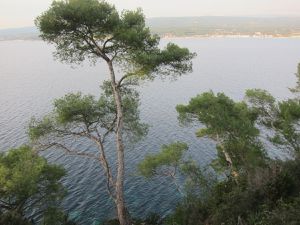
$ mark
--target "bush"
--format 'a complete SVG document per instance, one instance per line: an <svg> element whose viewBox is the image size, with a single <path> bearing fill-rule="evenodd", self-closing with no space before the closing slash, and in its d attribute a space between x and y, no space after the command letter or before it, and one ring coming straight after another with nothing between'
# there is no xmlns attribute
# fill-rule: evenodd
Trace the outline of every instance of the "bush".
<svg viewBox="0 0 300 225"><path fill-rule="evenodd" d="M188 196L178 205L174 213L167 218L165 224L172 225L195 225L199 224L220 225L220 224L233 225L241 224L250 225L293 225L300 224L300 161L297 157L297 159L284 162L272 162L277 165L277 172L274 172L272 168L268 171L257 170L252 177L254 179L263 175L265 179L259 186L253 188L253 182L246 177L240 179L241 183L237 184L230 178L221 182L214 186L208 197L204 199L199 196ZM265 175L269 173L269 178Z"/></svg>
<svg viewBox="0 0 300 225"><path fill-rule="evenodd" d="M29 221L25 219L17 213L16 213L12 211L10 211L0 214L0 225L35 225Z"/></svg>

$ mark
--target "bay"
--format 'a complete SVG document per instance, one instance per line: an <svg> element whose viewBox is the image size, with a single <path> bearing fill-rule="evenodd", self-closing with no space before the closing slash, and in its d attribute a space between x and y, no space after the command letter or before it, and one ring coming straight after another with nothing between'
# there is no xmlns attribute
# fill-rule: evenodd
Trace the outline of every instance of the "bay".
<svg viewBox="0 0 300 225"><path fill-rule="evenodd" d="M296 79L294 75L297 65L300 60L300 39L294 38L195 38L179 38L170 40L162 39L163 47L168 41L172 41L197 53L194 63L194 72L180 77L177 81L161 80L157 79L152 82L146 82L138 89L141 95L141 119L150 125L149 135L136 145L127 146L126 158L127 164L126 197L130 210L135 216L142 217L152 212L166 215L174 208L180 197L173 185L166 179L159 178L146 180L136 174L136 165L148 153L157 152L162 144L167 144L174 141L183 141L189 144L189 154L203 166L208 164L215 156L215 145L212 141L205 139L197 139L194 134L196 127L189 128L180 126L177 121L176 104L186 104L190 98L205 91L223 92L236 100L242 100L245 90L249 88L262 88L267 90L278 99L284 99L292 96L287 87L294 87ZM1 41L0 46L0 151L6 151L11 148L28 142L26 131L31 116L41 117L51 111L53 99L60 97L67 93L80 91L84 93L99 96L100 91L99 86L108 76L108 72L104 63L99 63L95 66L90 66L88 62L74 68L53 60L52 54L54 47L41 41ZM60 151L46 152L45 156L52 162L62 164L68 170L68 176L62 180L68 190L68 194L63 204L67 211L82 224L96 224L106 218L113 217L115 212L112 204L106 193L104 182L104 175L98 163L84 158L65 156ZM114 163L114 147L112 142L108 148L110 161ZM95 146L79 143L77 147L86 150L93 150ZM275 157L281 153L274 150Z"/></svg>

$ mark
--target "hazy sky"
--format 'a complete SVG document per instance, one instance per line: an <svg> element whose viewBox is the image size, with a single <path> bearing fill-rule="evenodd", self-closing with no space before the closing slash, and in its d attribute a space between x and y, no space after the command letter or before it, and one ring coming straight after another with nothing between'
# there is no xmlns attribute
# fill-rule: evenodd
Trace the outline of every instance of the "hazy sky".
<svg viewBox="0 0 300 225"><path fill-rule="evenodd" d="M108 0L112 3L120 10L125 9L131 9L139 7L142 7L147 17L171 17L194 16L300 16L300 0ZM52 1L53 0L0 0L0 28L32 26L34 18L49 7Z"/></svg>

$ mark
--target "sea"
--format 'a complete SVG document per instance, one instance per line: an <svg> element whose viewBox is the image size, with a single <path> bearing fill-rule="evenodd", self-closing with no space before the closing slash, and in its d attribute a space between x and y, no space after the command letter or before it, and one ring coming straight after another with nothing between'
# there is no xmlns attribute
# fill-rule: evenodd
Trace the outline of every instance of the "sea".
<svg viewBox="0 0 300 225"><path fill-rule="evenodd" d="M168 178L158 177L147 179L140 176L137 171L137 164L148 154L158 152L163 144L167 144L177 141L185 142L190 146L186 156L196 160L200 167L207 167L216 156L215 143L211 140L203 138L199 139L195 135L196 130L203 125L197 123L187 127L179 123L175 108L177 104L187 104L190 98L207 91L222 92L237 101L242 101L246 90L252 88L266 89L280 101L293 96L288 88L295 86L297 65L300 61L300 38L289 38L209 37L207 38L187 38L161 39L161 46L165 47L168 42L173 42L198 54L193 61L193 72L174 79L162 79L158 78L151 81L143 81L136 89L140 94L140 106L141 120L149 125L148 135L135 144L130 143L126 144L126 171L125 190L126 202L131 213L135 217L144 217L152 213L157 213L164 216L172 212L182 197L176 188ZM27 131L29 122L32 117L41 118L52 111L54 99L62 97L67 93L80 92L98 97L101 93L100 84L109 78L106 64L100 61L94 65L88 62L84 62L80 65L70 65L64 64L54 59L53 54L55 47L42 41L0 41L0 151L4 152L28 143ZM115 214L114 206L105 189L105 177L103 171L98 162L85 158L73 156L67 156L61 151L57 149L42 153L50 162L62 165L67 171L67 175L62 181L68 192L62 204L68 215L80 224L89 224L96 225L106 219L114 218ZM106 147L109 160L113 169L115 165L115 146L111 140ZM93 144L83 142L75 143L77 148L83 151L97 151ZM270 154L274 157L279 157L282 153L277 149L271 149ZM118 75L123 72L118 69Z"/></svg>

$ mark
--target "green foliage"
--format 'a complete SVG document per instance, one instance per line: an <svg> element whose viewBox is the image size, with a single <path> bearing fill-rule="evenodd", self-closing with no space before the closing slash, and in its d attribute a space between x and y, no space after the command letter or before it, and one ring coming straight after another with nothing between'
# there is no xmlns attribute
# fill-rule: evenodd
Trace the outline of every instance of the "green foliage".
<svg viewBox="0 0 300 225"><path fill-rule="evenodd" d="M168 167L172 167L175 169L180 166L180 164L182 161L183 154L188 150L188 146L184 143L177 142L169 145L163 145L160 152L156 154L151 155L147 155L143 161L139 163L138 168L138 169L142 176L149 177L159 174L159 170L164 166Z"/></svg>
<svg viewBox="0 0 300 225"><path fill-rule="evenodd" d="M116 115L115 105L111 89L111 87L108 82L105 82L103 86L103 93L97 101L94 96L88 95L83 95L82 93L68 94L61 98L54 101L54 108L53 113L40 120L32 119L29 128L28 134L32 141L41 141L44 139L48 141L51 136L56 138L75 135L79 137L89 133L99 132L104 130L109 133L115 131ZM137 92L127 87L122 87L121 90L124 115L124 132L130 141L136 141L143 137L147 133L148 127L147 125L140 122L139 117L140 112L138 108L139 104L139 97Z"/></svg>
<svg viewBox="0 0 300 225"><path fill-rule="evenodd" d="M300 224L299 210L300 176L299 144L300 138L299 129L300 103L298 98L277 102L266 90L254 89L246 92L245 102L234 102L223 94L214 95L212 92L204 93L192 99L187 106L181 105L177 106L180 122L188 122L199 121L206 126L197 132L197 137L208 137L217 141L218 158L212 162L213 167L219 169L232 161L233 167L239 171L238 183L233 175L213 184L203 199L201 192L194 191L191 195L187 195L183 201L179 204L174 213L167 218L166 224L184 224L188 225L200 224L255 225ZM285 149L292 148L295 154L295 159L283 162L267 159L263 147L259 140L259 131L255 125L262 125L273 131L274 135L269 139L274 143L280 145ZM205 186L200 181L196 186L200 187ZM195 171L189 167L188 171Z"/></svg>
<svg viewBox="0 0 300 225"><path fill-rule="evenodd" d="M38 121L34 118L31 119L30 124L30 128L28 131L28 136L29 136L31 140L36 140L43 136L47 135L47 134L52 132L54 129L52 118L50 116L46 116L48 117L44 117L41 121Z"/></svg>
<svg viewBox="0 0 300 225"><path fill-rule="evenodd" d="M16 219L23 216L28 210L32 211L33 209L38 207L40 212L45 212L50 207L55 206L56 208L59 201L65 196L65 190L59 180L65 175L65 171L59 166L48 164L45 159L39 156L30 148L26 146L24 146L17 149L12 149L6 154L0 154L0 194L1 206L0 211L6 215L9 215Z"/></svg>
<svg viewBox="0 0 300 225"><path fill-rule="evenodd" d="M95 0L64 0L53 2L50 8L35 20L36 25L41 33L41 37L46 41L55 45L56 49L55 56L63 62L72 63L80 63L87 59L94 63L99 59L105 61L109 68L111 89L106 88L99 101L90 96L83 96L79 94L72 94L56 101L54 105L55 109L53 115L42 120L32 120L29 130L29 134L32 140L47 148L55 146L62 148L69 154L82 155L99 160L106 172L108 189L115 189L116 201L120 222L125 221L128 225L127 216L123 213L127 211L122 204L117 204L118 200L123 203L123 181L124 173L123 169L124 161L123 137L127 137L130 141L135 141L141 138L147 131L147 126L139 122L138 98L136 92L127 90L125 85L134 81L136 84L139 79L152 79L157 75L181 75L192 70L192 64L191 59L196 55L185 48L181 48L174 44L169 44L162 51L159 46L159 36L151 34L149 29L145 25L145 18L141 9L119 13L114 6L105 1ZM107 134L115 132L117 139L118 160L117 167L118 174L114 186L109 166L105 156L103 144ZM62 142L63 137L87 138L96 144L100 153L97 155L71 149ZM115 64L122 70L123 74L118 81L114 72ZM112 191L108 190L111 195Z"/></svg>
<svg viewBox="0 0 300 225"><path fill-rule="evenodd" d="M195 53L190 53L187 48L181 48L176 45L170 42L166 47L166 48L161 51L157 49L150 51L144 52L140 52L135 55L132 61L132 63L136 65L136 68L130 72L142 78L145 78L144 75L147 75L147 78L153 79L155 74L159 74L161 77L172 74L175 75L180 75L184 73L192 71L192 67L191 58L195 57Z"/></svg>
<svg viewBox="0 0 300 225"><path fill-rule="evenodd" d="M159 215L155 214L150 214L143 222L141 225L143 224L146 225L163 225L163 221L161 217Z"/></svg>
<svg viewBox="0 0 300 225"><path fill-rule="evenodd" d="M276 133L269 139L275 144L281 146L285 148L287 147L291 149L296 153L300 151L300 135L299 131L300 113L300 99L290 99L283 101L279 102L275 102L274 98L270 94L263 90L255 89L253 90L248 90L246 93L246 99L253 110L258 114L258 118L257 123L261 124L274 131Z"/></svg>
<svg viewBox="0 0 300 225"><path fill-rule="evenodd" d="M112 35L120 23L120 18L115 8L106 2L95 0L72 0L68 1L53 1L50 9L37 18L35 22L41 33L41 37L45 40L51 43L55 43L57 48L56 56L60 58L62 61L73 62L78 62L83 60L87 57L92 59L97 56L97 50L95 46L90 46L94 38L103 39L104 37Z"/></svg>
<svg viewBox="0 0 300 225"><path fill-rule="evenodd" d="M293 99L295 100L290 100L284 101L279 103L279 111L276 119L274 122L274 127L276 127L277 133L279 135L283 137L283 141L285 145L290 145L295 152L300 152L300 134L299 130L300 114L300 100L299 100Z"/></svg>
<svg viewBox="0 0 300 225"><path fill-rule="evenodd" d="M139 96L138 92L131 88L124 86L123 85L121 89L122 103L123 108L124 126L124 133L128 139L134 142L138 141L146 135L148 131L148 125L144 123L141 123L140 118L140 112L139 107L140 105ZM111 88L111 85L107 87Z"/></svg>
<svg viewBox="0 0 300 225"><path fill-rule="evenodd" d="M182 121L191 121L198 120L206 127L201 129L197 133L197 137L208 137L218 142L217 143L218 157L216 161L214 161L214 168L224 168L228 167L228 163L232 164L232 169L237 170L240 172L248 172L257 166L263 166L266 158L264 150L258 138L259 134L259 130L255 126L257 117L257 113L249 108L245 102L235 102L222 93L215 94L211 92L207 92L191 99L188 105L178 105L176 108L179 113L179 119Z"/></svg>
<svg viewBox="0 0 300 225"><path fill-rule="evenodd" d="M76 223L68 219L68 216L62 211L55 207L50 207L45 211L43 221L40 223L43 225L76 225Z"/></svg>
<svg viewBox="0 0 300 225"><path fill-rule="evenodd" d="M165 218L164 225L199 225L205 224L205 219L206 219L208 215L208 211L206 206L199 198L195 198L195 196L191 196L193 197L188 197L183 200L176 208L173 214L169 215Z"/></svg>
<svg viewBox="0 0 300 225"><path fill-rule="evenodd" d="M119 219L113 219L111 220L106 221L101 225L119 225L120 224L118 220Z"/></svg>
<svg viewBox="0 0 300 225"><path fill-rule="evenodd" d="M181 165L180 170L185 179L185 184L184 182L185 188L185 194L186 198L190 198L197 197L201 196L201 201L205 199L210 195L211 191L218 181L216 174L212 171L211 172L211 168L200 168L198 164L194 161L193 160L190 160L186 161Z"/></svg>
<svg viewBox="0 0 300 225"><path fill-rule="evenodd" d="M171 144L162 146L161 151L155 154L147 155L138 165L138 170L141 175L147 178L155 176L166 177L170 178L177 190L181 195L192 195L201 193L204 194L209 192L211 188L214 184L216 180L214 175L210 174L206 171L200 169L196 162L190 159L185 159L185 153L187 152L188 148L187 144L179 142L176 142ZM185 179L185 183L183 184L178 183L177 181L179 177ZM207 177L208 173L210 176L209 180Z"/></svg>
<svg viewBox="0 0 300 225"><path fill-rule="evenodd" d="M300 199L299 197L287 202L282 202L281 200L278 204L278 208L277 206L274 210L262 213L262 215L257 218L256 217L257 223L255 224L266 225L296 225L300 223L300 218L299 214L300 208Z"/></svg>
<svg viewBox="0 0 300 225"><path fill-rule="evenodd" d="M139 219L133 218L131 222L132 225L163 225L163 220L159 215L155 214L150 214L144 219ZM106 221L101 225L119 225L119 221L117 219L114 219Z"/></svg>
<svg viewBox="0 0 300 225"><path fill-rule="evenodd" d="M0 225L34 225L34 224L25 218L22 217L19 213L12 211L8 211L4 213L1 213L0 211Z"/></svg>
<svg viewBox="0 0 300 225"><path fill-rule="evenodd" d="M250 90L246 90L246 99L260 117L261 120L260 123L270 126L271 122L271 121L266 118L272 117L275 112L276 114L275 98L268 93L267 91L259 89L248 89Z"/></svg>
<svg viewBox="0 0 300 225"><path fill-rule="evenodd" d="M192 98L187 106L179 105L176 108L180 115L181 116L192 116L196 118L206 126L205 135L210 136L214 138L217 134L221 137L228 138L240 136L249 137L256 136L258 133L258 131L253 125L256 119L254 114L248 108L246 104L242 103L236 103L223 94L219 92L216 96L213 92L207 92ZM200 134L205 131L201 131Z"/></svg>
<svg viewBox="0 0 300 225"><path fill-rule="evenodd" d="M193 68L190 60L196 55L190 52L185 48L181 48L174 44L170 44L163 50L159 49L159 37L151 34L149 29L145 25L145 18L141 9L130 11L123 11L120 15L115 7L107 2L95 0L66 0L64 1L54 1L49 9L36 19L35 23L41 32L41 37L45 40L56 45L56 57L63 61L70 63L79 63L86 59L90 59L94 63L99 57L107 61L114 61L120 65L127 74L134 75L145 78L144 74L151 78L153 74L164 71L164 73L176 73L181 74L189 71Z"/></svg>
<svg viewBox="0 0 300 225"><path fill-rule="evenodd" d="M61 124L76 123L87 123L88 126L99 117L102 117L104 114L104 112L100 110L103 108L99 106L105 105L100 102L96 101L93 96L89 95L83 96L79 93L74 94L68 94L62 98L58 99L54 101L55 112L57 116L56 120Z"/></svg>
<svg viewBox="0 0 300 225"><path fill-rule="evenodd" d="M274 162L274 170L270 168L266 170L256 170L252 178L252 181L258 178L262 178L261 181L254 186L246 181L238 185L231 179L225 180L216 184L207 195L206 198L202 198L201 195L195 195L186 196L182 202L177 207L173 214L169 215L164 224L183 224L187 225L204 224L216 225L223 224L233 225L240 224L254 225L289 224L300 224L299 211L299 207L300 175L299 171L300 161L297 159L284 162Z"/></svg>
<svg viewBox="0 0 300 225"><path fill-rule="evenodd" d="M257 119L257 123L263 125L267 127L272 127L273 125L273 121L276 116L278 112L278 107L277 109L275 98L268 93L267 91L259 89L248 89L250 90L246 90L245 97L246 101L253 111L257 114L258 118Z"/></svg>

